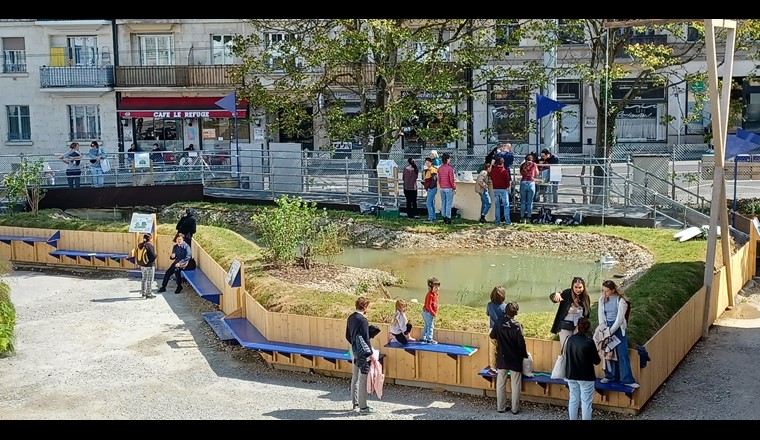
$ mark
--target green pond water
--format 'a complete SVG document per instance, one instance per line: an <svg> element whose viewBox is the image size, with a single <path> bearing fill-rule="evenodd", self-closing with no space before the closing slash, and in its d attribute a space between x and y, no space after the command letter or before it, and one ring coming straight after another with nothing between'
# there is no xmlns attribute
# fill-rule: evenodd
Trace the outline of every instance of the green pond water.
<svg viewBox="0 0 760 440"><path fill-rule="evenodd" d="M605 266L594 260L582 260L575 257L556 256L502 249L453 254L409 254L402 251L358 248L346 248L344 252L332 258L332 263L358 267L381 269L401 277L406 281L403 287L388 287L391 296L417 300L422 304L427 290L427 278L436 277L440 280L439 299L441 304L458 304L484 308L489 301L490 293L495 286L501 285L505 287L508 301L518 301L521 313L532 312L555 311L557 306L549 300L548 293L568 288L573 277L579 276L585 279L592 303L597 300L601 292L601 283L607 279L613 279L624 271L619 265Z"/></svg>

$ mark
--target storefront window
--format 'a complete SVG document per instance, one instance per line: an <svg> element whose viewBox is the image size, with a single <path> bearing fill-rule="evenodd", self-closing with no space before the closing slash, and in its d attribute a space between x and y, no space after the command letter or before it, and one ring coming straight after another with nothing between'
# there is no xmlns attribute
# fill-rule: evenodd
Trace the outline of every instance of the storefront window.
<svg viewBox="0 0 760 440"><path fill-rule="evenodd" d="M219 138L228 142L235 141L235 118L205 118L202 120L203 136L205 141L210 134L212 129L215 137L215 142L220 142ZM238 142L250 142L250 127L247 119L238 119L237 124Z"/></svg>
<svg viewBox="0 0 760 440"><path fill-rule="evenodd" d="M506 141L516 143L525 143L528 139L528 95L526 85L519 83L510 83L502 82L489 84L489 94L488 111L489 123L488 136L489 142L499 142Z"/></svg>
<svg viewBox="0 0 760 440"><path fill-rule="evenodd" d="M658 142L666 140L666 125L662 124L663 116L667 114L667 106L664 86L648 82L637 84L632 80L621 80L613 83L612 97L613 102L621 100L632 87L637 87L636 98L619 113L616 119L615 133L618 142Z"/></svg>

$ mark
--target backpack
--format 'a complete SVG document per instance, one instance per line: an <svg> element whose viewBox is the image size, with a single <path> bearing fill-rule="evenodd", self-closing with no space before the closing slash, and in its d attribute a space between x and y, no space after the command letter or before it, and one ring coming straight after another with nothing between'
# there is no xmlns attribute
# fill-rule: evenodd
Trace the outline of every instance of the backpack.
<svg viewBox="0 0 760 440"><path fill-rule="evenodd" d="M147 266L150 264L148 256L147 247L148 246L141 246L143 247L138 246L137 248L136 255L136 262L141 266Z"/></svg>

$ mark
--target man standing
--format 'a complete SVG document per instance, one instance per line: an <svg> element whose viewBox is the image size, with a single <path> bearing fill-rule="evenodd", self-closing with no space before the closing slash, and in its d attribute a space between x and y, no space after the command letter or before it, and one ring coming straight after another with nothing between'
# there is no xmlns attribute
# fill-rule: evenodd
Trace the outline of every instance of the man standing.
<svg viewBox="0 0 760 440"><path fill-rule="evenodd" d="M523 365L523 359L528 357L526 345L522 330L522 324L513 319L519 313L519 304L511 302L506 305L505 315L500 318L492 328L489 336L497 341L497 356L496 360L497 378L496 388L497 402L497 412L505 413L507 409L506 392L507 370L509 370L511 385L511 414L518 414L520 410L520 399Z"/></svg>
<svg viewBox="0 0 760 440"><path fill-rule="evenodd" d="M494 198L493 204L495 211L495 225L498 226L501 224L501 217L503 212L505 225L511 225L509 194L511 177L508 169L504 167L504 161L503 157L499 157L495 160L495 164L491 169L490 176L492 183Z"/></svg>
<svg viewBox="0 0 760 440"><path fill-rule="evenodd" d="M170 278L174 274L176 274L176 283L177 285L174 293L179 294L182 289L182 285L181 270L186 267L192 255L190 246L184 242L184 237L181 233L176 236L175 241L170 258L174 260L165 273L162 282L162 284L158 291L160 293L166 292L166 287Z"/></svg>
<svg viewBox="0 0 760 440"><path fill-rule="evenodd" d="M557 194L559 180L551 181L551 174L550 170L552 166L559 164L559 158L547 149L543 149L541 152L541 158L538 165L539 170L542 179L545 184L546 192L551 194L551 203L558 204L558 192ZM548 202L548 193L545 197L544 202Z"/></svg>
<svg viewBox="0 0 760 440"><path fill-rule="evenodd" d="M510 169L514 162L513 145L510 143L501 143L498 151L494 155L494 160L499 157L502 157L504 160L504 164L505 168Z"/></svg>
<svg viewBox="0 0 760 440"><path fill-rule="evenodd" d="M196 220L194 216L194 211L190 208L186 208L185 214L179 220L176 226L177 233L184 235L184 239L188 246L192 246L192 237L196 231L197 224Z"/></svg>
<svg viewBox="0 0 760 440"><path fill-rule="evenodd" d="M348 317L345 336L351 347L352 375L350 388L353 410L359 408L360 414L364 415L375 413L375 409L368 406L367 400L368 396L367 383L370 365L376 360L370 344L370 336L368 320L365 315L371 301L365 297L360 295L355 302L356 311Z"/></svg>
<svg viewBox="0 0 760 440"><path fill-rule="evenodd" d="M588 318L582 317L578 320L577 332L566 340L566 373L569 392L569 399L568 408L570 420L577 420L579 403L581 408L581 415L583 420L592 420L592 403L596 376L594 365L598 365L601 360L594 341L588 336L591 324Z"/></svg>

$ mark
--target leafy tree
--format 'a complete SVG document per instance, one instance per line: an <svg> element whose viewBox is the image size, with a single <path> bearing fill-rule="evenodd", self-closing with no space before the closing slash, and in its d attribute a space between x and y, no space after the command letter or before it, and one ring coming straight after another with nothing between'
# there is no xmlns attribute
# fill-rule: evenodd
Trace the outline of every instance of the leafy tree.
<svg viewBox="0 0 760 440"><path fill-rule="evenodd" d="M284 195L275 200L277 208L267 210L252 216L251 220L261 240L265 246L263 250L265 257L274 264L292 264L299 256L305 269L309 269L314 255L329 255L343 251L339 243L339 235L336 226L329 221L326 209L318 209L315 202L305 202L299 197L291 197Z"/></svg>
<svg viewBox="0 0 760 440"><path fill-rule="evenodd" d="M487 64L490 60L503 58L510 49L507 43L495 45L494 41L505 31L492 20L438 19L283 19L249 20L255 33L235 39L233 52L242 59L242 68L236 73L246 80L238 93L255 107L277 116L270 124L272 130L282 130L291 135L306 134L302 121L323 120L327 136L334 141L349 141L359 137L366 153L387 153L404 134L404 127L424 116L430 122L417 128L419 138L444 142L464 139L466 133L457 123L471 117L467 112L455 112L453 105L472 98L479 87L472 79L473 69ZM335 90L352 92L359 99L359 111L355 115L342 112L343 102ZM368 169L375 170L378 154L366 154ZM281 42L265 36L273 34L283 35Z"/></svg>
<svg viewBox="0 0 760 440"><path fill-rule="evenodd" d="M12 215L16 204L26 198L34 216L37 217L39 212L39 202L45 196L46 190L42 188L42 175L44 164L44 159L40 158L34 159L22 158L18 168L3 176L3 182L6 190L9 207L9 211Z"/></svg>

